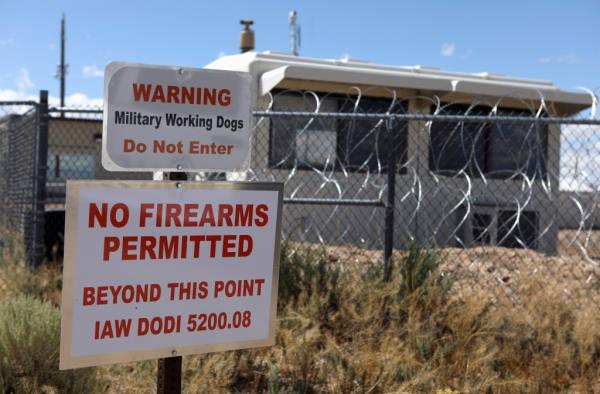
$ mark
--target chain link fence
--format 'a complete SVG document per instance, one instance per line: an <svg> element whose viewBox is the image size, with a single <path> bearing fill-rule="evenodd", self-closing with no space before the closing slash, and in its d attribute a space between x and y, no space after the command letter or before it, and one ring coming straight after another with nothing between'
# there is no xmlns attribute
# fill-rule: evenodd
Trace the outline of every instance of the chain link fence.
<svg viewBox="0 0 600 394"><path fill-rule="evenodd" d="M38 188L39 162L39 129L42 122L38 108L38 103L14 101L12 102L0 102L0 175L0 241L0 248L3 255L17 252L24 253L29 261L34 261L42 246L39 238L43 233L43 215L39 210L37 198L39 194Z"/></svg>
<svg viewBox="0 0 600 394"><path fill-rule="evenodd" d="M541 288L549 288L570 301L598 303L600 284L600 218L598 214L600 121L563 116L570 110L539 103L484 101L462 103L423 98L379 98L292 91L280 91L262 101L263 111L256 111L251 171L240 175L240 179L284 181L288 204L284 210L284 237L299 246L324 245L331 260L349 262L386 261L386 249L393 247L396 259L412 244L439 249L445 255L442 271L456 280L454 287L459 295L471 292L492 294L496 301L522 304Z"/></svg>
<svg viewBox="0 0 600 394"><path fill-rule="evenodd" d="M107 172L102 166L101 161L102 133L102 110L98 108L73 108L65 109L49 108L48 141L46 175L46 196L45 200L46 222L45 258L49 260L62 260L64 238L66 181L70 179L84 180L89 179L138 180L152 180L152 173Z"/></svg>
<svg viewBox="0 0 600 394"><path fill-rule="evenodd" d="M597 303L600 285L600 193L600 120L568 117L568 109L549 107L543 103L469 101L462 103L415 97L376 96L321 94L312 92L280 91L259 100L252 137L250 170L224 176L230 180L285 182L283 236L293 248L324 248L330 261L350 264L394 260L411 244L440 249L445 256L442 271L456 279L455 287L458 293L486 290L500 301L522 304L531 290L540 286L555 288L557 296ZM64 224L65 183L67 179L152 179L152 173L107 173L100 164L102 111L98 109L51 108L48 113L48 126L43 207L45 226L44 250L46 259L61 259ZM15 115L8 102L0 105L2 191L2 228L21 235L26 245L30 244L32 220L25 217L35 209L35 168L38 118L35 104L21 106ZM187 178L199 180L220 178L213 173L193 173Z"/></svg>

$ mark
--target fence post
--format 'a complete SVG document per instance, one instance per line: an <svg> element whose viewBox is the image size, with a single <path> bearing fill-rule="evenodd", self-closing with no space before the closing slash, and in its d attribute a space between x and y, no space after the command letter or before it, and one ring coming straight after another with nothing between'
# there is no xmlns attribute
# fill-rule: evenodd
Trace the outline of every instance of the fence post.
<svg viewBox="0 0 600 394"><path fill-rule="evenodd" d="M387 138L388 144L387 169L387 199L385 207L384 250L384 264L383 281L386 282L390 280L392 268L392 258L394 238L394 221L395 199L396 162L397 142L393 130L392 117L386 119Z"/></svg>
<svg viewBox="0 0 600 394"><path fill-rule="evenodd" d="M43 261L45 254L45 244L44 240L46 187L47 158L48 150L48 90L40 90L39 102L37 110L37 124L35 150L34 187L34 192L32 240L32 255L30 263L33 268L37 268Z"/></svg>

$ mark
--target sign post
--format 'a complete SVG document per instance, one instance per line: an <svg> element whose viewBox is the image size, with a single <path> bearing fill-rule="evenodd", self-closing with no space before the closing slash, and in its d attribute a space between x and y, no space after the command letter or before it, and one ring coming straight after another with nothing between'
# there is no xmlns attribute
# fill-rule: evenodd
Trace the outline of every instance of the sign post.
<svg viewBox="0 0 600 394"><path fill-rule="evenodd" d="M157 394L181 394L182 376L182 356L174 356L170 357L157 359ZM182 181L187 180L187 174L184 172L173 172L168 174L168 178L171 180L178 180ZM164 173L160 172L155 172L153 175L154 180L158 180L164 176Z"/></svg>
<svg viewBox="0 0 600 394"><path fill-rule="evenodd" d="M176 357L162 358L158 360L157 371L157 394L174 394L181 393L181 383L182 361L182 356L174 356Z"/></svg>

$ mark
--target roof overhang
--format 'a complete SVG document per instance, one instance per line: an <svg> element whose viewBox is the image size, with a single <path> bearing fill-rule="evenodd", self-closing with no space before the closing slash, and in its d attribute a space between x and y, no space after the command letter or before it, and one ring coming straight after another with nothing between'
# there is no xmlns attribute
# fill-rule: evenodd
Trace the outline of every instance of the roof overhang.
<svg viewBox="0 0 600 394"><path fill-rule="evenodd" d="M259 96L266 94L279 85L282 81L291 79L298 80L304 80L337 83L348 85L366 85L391 88L400 88L437 91L452 91L452 86L451 82L440 78L424 76L404 75L382 71L356 70L341 69L336 67L328 67L308 68L300 66L289 65L279 67L264 73L260 76L258 88Z"/></svg>
<svg viewBox="0 0 600 394"><path fill-rule="evenodd" d="M217 59L205 67L250 72L255 80L255 87L258 97L263 96L276 88L297 89L309 89L314 86L339 93L352 87L369 88L376 88L380 90L405 90L400 94L431 95L436 96L443 100L448 99L473 100L484 99L489 102L512 103L520 107L524 102L537 104L544 103L558 114L568 115L576 113L593 105L595 101L594 95L583 90L579 91L562 90L549 81L517 78L490 73L463 73L442 71L436 68L419 66L405 67L378 65L356 60L332 60L307 58L272 52L248 52L243 54L226 56Z"/></svg>

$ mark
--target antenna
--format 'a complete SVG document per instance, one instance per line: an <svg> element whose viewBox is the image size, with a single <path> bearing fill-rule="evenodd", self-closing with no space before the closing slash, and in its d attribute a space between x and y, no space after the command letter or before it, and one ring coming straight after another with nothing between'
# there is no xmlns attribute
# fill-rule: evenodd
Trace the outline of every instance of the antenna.
<svg viewBox="0 0 600 394"><path fill-rule="evenodd" d="M63 13L61 21L61 46L60 63L57 67L57 71L55 77L60 80L60 106L63 107L65 106L65 81L68 70L68 66L65 62L65 14Z"/></svg>
<svg viewBox="0 0 600 394"><path fill-rule="evenodd" d="M293 9L288 16L289 26L289 30L290 50L295 56L299 56L300 38L300 27L297 23L297 12Z"/></svg>

